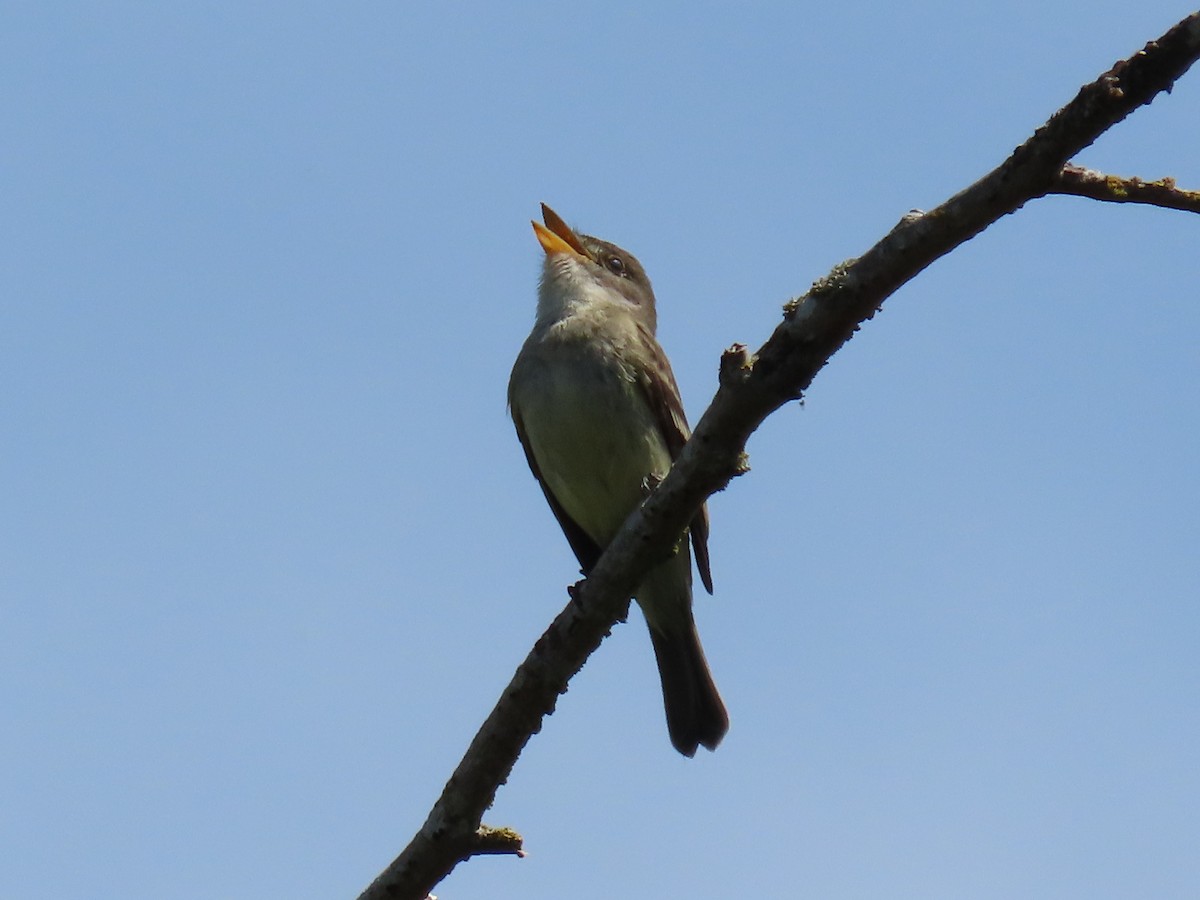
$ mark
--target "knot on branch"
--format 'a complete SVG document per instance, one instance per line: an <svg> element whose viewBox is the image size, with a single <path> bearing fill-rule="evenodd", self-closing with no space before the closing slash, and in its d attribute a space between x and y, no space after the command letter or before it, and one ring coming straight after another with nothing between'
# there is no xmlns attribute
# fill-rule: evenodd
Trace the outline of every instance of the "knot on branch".
<svg viewBox="0 0 1200 900"><path fill-rule="evenodd" d="M519 833L509 827L501 827L497 828L481 825L476 832L474 844L469 855L515 855L523 859L526 854L523 848L523 838Z"/></svg>
<svg viewBox="0 0 1200 900"><path fill-rule="evenodd" d="M735 343L722 353L719 366L719 384L723 387L733 388L745 383L753 369L754 359L747 346L739 343Z"/></svg>

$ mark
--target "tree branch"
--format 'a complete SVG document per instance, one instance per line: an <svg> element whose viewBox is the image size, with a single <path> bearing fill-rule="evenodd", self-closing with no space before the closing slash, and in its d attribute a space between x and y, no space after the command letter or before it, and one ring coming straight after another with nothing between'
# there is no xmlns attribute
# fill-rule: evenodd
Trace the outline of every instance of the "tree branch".
<svg viewBox="0 0 1200 900"><path fill-rule="evenodd" d="M941 257L1030 200L1063 190L1065 163L1106 130L1171 86L1200 57L1200 13L1195 13L1084 88L994 171L928 213L913 211L861 257L842 264L785 307L783 320L757 354L735 345L721 357L720 388L670 473L639 509L634 511L587 579L572 590L572 600L538 640L469 747L421 829L397 859L369 886L359 899L422 898L463 859L480 852L477 835L481 819L529 738L538 731L570 679L617 621L627 614L631 592L647 570L668 555L703 500L745 470L745 442L764 419L785 403L800 397L826 362L896 289Z"/></svg>
<svg viewBox="0 0 1200 900"><path fill-rule="evenodd" d="M1112 175L1072 164L1066 164L1046 194L1074 195L1107 202L1145 204L1166 208L1200 213L1200 191L1186 190L1177 187L1175 179L1168 177L1148 182L1136 177L1128 178Z"/></svg>

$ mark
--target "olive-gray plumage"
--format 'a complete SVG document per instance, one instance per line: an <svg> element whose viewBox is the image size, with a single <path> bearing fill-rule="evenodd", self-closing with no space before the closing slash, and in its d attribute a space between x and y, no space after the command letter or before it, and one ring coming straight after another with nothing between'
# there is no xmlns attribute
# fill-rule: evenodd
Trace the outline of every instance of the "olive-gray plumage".
<svg viewBox="0 0 1200 900"><path fill-rule="evenodd" d="M689 435L678 389L665 354L657 343L655 302L650 283L637 259L613 244L574 232L543 204L546 227L533 223L546 254L539 290L536 322L514 365L508 391L510 410L528 462L586 574L630 513L643 500L648 487L664 477ZM678 553L650 571L634 595L647 620L661 678L669 733L676 750L690 757L700 745L714 750L728 729L728 717L705 660L692 615L691 553L685 540ZM711 593L707 545L707 513L703 507L688 528L702 582Z"/></svg>

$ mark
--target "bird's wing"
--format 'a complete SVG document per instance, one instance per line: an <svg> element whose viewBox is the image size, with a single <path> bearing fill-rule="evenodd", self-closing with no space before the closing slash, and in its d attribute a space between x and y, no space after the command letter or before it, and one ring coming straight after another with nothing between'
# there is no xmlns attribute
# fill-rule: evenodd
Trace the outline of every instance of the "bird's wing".
<svg viewBox="0 0 1200 900"><path fill-rule="evenodd" d="M511 415L528 464L539 484L572 549L580 563L583 574L588 574L600 557L602 549L566 512L549 488L539 468L531 447L520 413L516 406L511 406Z"/></svg>
<svg viewBox="0 0 1200 900"><path fill-rule="evenodd" d="M691 434L682 405L681 396L667 357L649 329L639 324L639 333L649 350L654 372L639 375L639 383L653 413L672 460L676 460ZM711 594L713 589L707 543L709 528L706 504L701 506L689 527L697 568L704 587Z"/></svg>

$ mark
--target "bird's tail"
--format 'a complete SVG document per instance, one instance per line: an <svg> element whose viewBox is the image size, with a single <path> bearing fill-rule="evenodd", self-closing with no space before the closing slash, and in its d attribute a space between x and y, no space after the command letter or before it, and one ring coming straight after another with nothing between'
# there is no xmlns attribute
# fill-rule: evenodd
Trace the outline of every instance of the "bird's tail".
<svg viewBox="0 0 1200 900"><path fill-rule="evenodd" d="M645 613L660 675L668 729L672 744L684 756L693 757L699 745L713 751L729 729L729 717L712 677L698 635L691 609L690 560L684 551L652 573L639 591L638 601ZM683 585L679 585L680 557L686 574Z"/></svg>

